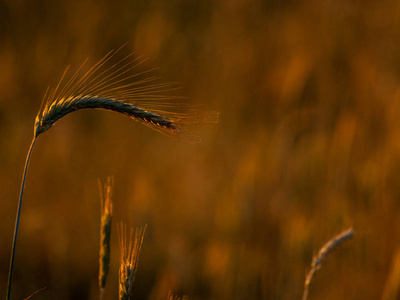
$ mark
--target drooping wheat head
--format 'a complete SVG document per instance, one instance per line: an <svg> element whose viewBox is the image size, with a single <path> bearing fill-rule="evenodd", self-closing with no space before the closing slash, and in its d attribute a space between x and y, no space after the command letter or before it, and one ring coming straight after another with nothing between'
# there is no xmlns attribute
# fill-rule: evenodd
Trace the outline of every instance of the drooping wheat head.
<svg viewBox="0 0 400 300"><path fill-rule="evenodd" d="M69 80L65 79L68 69L66 69L57 86L45 94L42 106L36 118L34 132L35 137L49 129L57 121L71 112L83 109L102 109L121 113L154 129L168 135L183 139L191 143L200 142L199 138L187 128L191 125L209 123L216 123L218 119L218 113L211 111L203 111L197 107L177 102L181 97L164 95L178 88L177 83L158 83L160 78L151 74L154 69L133 73L146 60L139 57L131 60L132 54L118 61L111 63L118 51L110 51L110 52L84 74L79 74L86 62L73 74ZM111 66L106 68L105 64L111 64ZM165 103L169 101L174 103Z"/></svg>
<svg viewBox="0 0 400 300"><path fill-rule="evenodd" d="M190 129L191 125L214 123L218 122L218 112L204 111L198 107L181 103L182 97L165 95L178 88L175 83L159 83L159 77L151 75L154 69L143 71L136 71L138 66L146 60L140 57L132 59L133 54L128 55L122 59L117 60L116 55L121 49L111 51L85 73L81 72L86 64L87 59L70 78L66 80L68 67L64 72L56 87L46 91L42 104L35 121L33 138L27 155L22 178L20 194L16 216L9 269L7 293L6 299L10 299L15 253L24 188L31 154L35 143L38 136L50 128L63 117L72 112L83 109L102 109L117 112L127 116L149 127L167 135L193 143L200 142L200 138Z"/></svg>
<svg viewBox="0 0 400 300"><path fill-rule="evenodd" d="M113 178L109 177L103 182L99 182L99 187L101 207L100 234L100 242L99 275L100 299L104 298L105 287L109 270L110 256L110 239L111 235L112 215L113 209L112 198Z"/></svg>
<svg viewBox="0 0 400 300"><path fill-rule="evenodd" d="M126 234L126 228L122 224L119 228L120 259L119 278L119 300L133 300L133 285L135 278L136 273L138 266L139 256L146 228L146 226L142 229L136 229L135 237L132 241L133 231L132 229L130 233L129 243L128 245Z"/></svg>

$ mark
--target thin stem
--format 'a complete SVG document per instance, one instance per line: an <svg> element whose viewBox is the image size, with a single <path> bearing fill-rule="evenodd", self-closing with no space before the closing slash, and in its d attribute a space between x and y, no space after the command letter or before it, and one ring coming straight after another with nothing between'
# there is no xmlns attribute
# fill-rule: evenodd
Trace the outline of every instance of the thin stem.
<svg viewBox="0 0 400 300"><path fill-rule="evenodd" d="M32 150L36 140L37 136L38 135L35 135L30 146L26 159L24 171L22 180L19 200L18 205L15 222L14 233L13 242L11 252L10 265L9 270L8 285L6 299L10 300L10 296L12 280L14 264L15 252L20 217L22 201L25 184L26 176Z"/></svg>

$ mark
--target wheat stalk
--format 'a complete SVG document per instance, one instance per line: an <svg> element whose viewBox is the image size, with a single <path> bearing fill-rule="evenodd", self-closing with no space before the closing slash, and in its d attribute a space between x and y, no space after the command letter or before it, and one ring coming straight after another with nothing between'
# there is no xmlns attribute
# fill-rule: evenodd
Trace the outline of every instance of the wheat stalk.
<svg viewBox="0 0 400 300"><path fill-rule="evenodd" d="M180 97L164 95L178 88L175 83L157 83L158 77L150 74L154 69L133 73L133 71L146 60L139 57L131 60L132 54L114 62L116 55L121 49L111 51L85 73L80 74L87 61L82 64L74 74L67 80L66 76L69 68L65 70L59 82L55 88L46 91L41 108L36 117L34 128L34 135L27 156L23 173L20 194L16 216L12 246L6 299L10 300L10 295L14 264L15 250L18 232L22 201L28 167L34 145L39 135L50 128L63 117L72 112L83 109L102 109L121 113L162 133L192 143L200 142L199 137L189 130L188 126L198 124L216 123L218 119L218 113L205 111L194 106L176 102ZM175 99L173 103L167 102Z"/></svg>
<svg viewBox="0 0 400 300"><path fill-rule="evenodd" d="M329 254L338 246L347 240L354 236L354 229L350 228L329 240L318 252L317 255L314 256L312 261L311 268L306 278L303 293L302 300L306 300L308 296L309 287L316 272L320 269L322 264L326 259Z"/></svg>
<svg viewBox="0 0 400 300"><path fill-rule="evenodd" d="M105 287L109 269L110 257L110 239L111 235L112 213L113 209L112 200L112 196L113 178L109 176L106 181L103 183L99 181L99 188L101 204L100 236L100 248L99 271L99 279L100 295L100 299L104 299Z"/></svg>

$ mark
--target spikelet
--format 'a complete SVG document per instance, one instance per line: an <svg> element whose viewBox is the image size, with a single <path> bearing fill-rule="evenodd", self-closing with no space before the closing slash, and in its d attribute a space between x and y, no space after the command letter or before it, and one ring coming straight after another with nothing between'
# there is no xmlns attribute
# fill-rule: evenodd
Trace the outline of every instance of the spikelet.
<svg viewBox="0 0 400 300"><path fill-rule="evenodd" d="M42 106L35 120L34 134L35 138L53 126L59 119L72 112L83 109L100 109L112 111L125 115L141 123L165 134L193 143L199 142L200 138L189 130L190 125L218 122L218 113L201 110L197 107L177 102L181 97L164 95L178 88L176 83L159 83L159 77L151 75L154 69L139 72L135 70L146 60L141 58L131 59L132 54L114 63L115 55L120 49L116 51L111 51L84 74L79 74L86 62L66 81L68 67L57 86L45 94Z"/></svg>
<svg viewBox="0 0 400 300"><path fill-rule="evenodd" d="M112 215L113 209L112 198L113 178L109 177L103 182L98 181L99 188L101 207L100 234L100 242L99 277L100 299L103 299L104 295L105 287L109 270L110 256L110 242L112 219Z"/></svg>
<svg viewBox="0 0 400 300"><path fill-rule="evenodd" d="M351 227L333 238L326 243L313 258L311 266L311 269L308 274L305 281L304 290L302 300L307 300L309 287L314 276L316 272L320 269L322 264L325 260L328 255L338 246L347 240L348 240L354 236L354 231Z"/></svg>
<svg viewBox="0 0 400 300"><path fill-rule="evenodd" d="M119 300L133 300L133 285L138 265L139 256L146 228L146 226L142 229L136 229L135 238L133 242L132 240L133 230L131 229L129 244L127 242L126 231L126 227L121 224L119 228L120 258L119 281Z"/></svg>

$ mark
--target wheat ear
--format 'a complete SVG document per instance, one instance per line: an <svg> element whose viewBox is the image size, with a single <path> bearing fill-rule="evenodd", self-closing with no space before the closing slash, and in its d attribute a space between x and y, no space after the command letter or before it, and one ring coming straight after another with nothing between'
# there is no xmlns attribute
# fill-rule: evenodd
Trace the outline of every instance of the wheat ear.
<svg viewBox="0 0 400 300"><path fill-rule="evenodd" d="M178 88L175 83L157 83L159 77L150 75L154 69L130 74L146 60L141 58L131 59L133 54L128 55L122 59L113 62L121 48L116 51L111 51L85 73L79 73L85 67L86 60L70 78L66 80L68 67L64 72L58 84L55 88L46 91L41 108L38 113L35 122L33 139L29 148L24 168L16 216L10 262L6 299L10 300L10 296L18 231L22 201L26 177L32 150L38 136L49 129L56 122L71 112L83 109L102 109L121 113L149 127L167 135L184 140L190 143L200 142L199 137L188 129L190 125L214 123L218 122L218 113L205 111L197 107L175 102L167 103L172 100L180 100L180 97L164 95ZM108 63L111 67L105 67Z"/></svg>
<svg viewBox="0 0 400 300"><path fill-rule="evenodd" d="M57 86L46 93L42 106L36 118L34 132L35 137L46 131L56 122L63 117L72 112L83 109L102 109L116 112L127 116L167 135L182 139L191 143L196 143L200 141L197 135L189 130L190 125L213 123L218 122L218 113L213 111L205 111L197 107L178 102L182 100L182 97L164 95L179 88L176 83L159 83L159 77L151 75L154 69L146 70L129 75L146 61L140 57L130 60L132 54L113 62L118 51L111 51L84 74L79 75L86 62L67 80L68 67L64 72ZM112 64L109 68L105 67L106 63ZM168 102L174 100L173 104Z"/></svg>
<svg viewBox="0 0 400 300"><path fill-rule="evenodd" d="M328 255L339 245L348 240L354 236L354 231L351 227L333 238L326 243L318 252L313 258L311 266L311 269L308 274L305 281L304 289L303 293L302 300L306 300L308 296L309 287L314 276L316 272L320 269L322 264L325 260Z"/></svg>
<svg viewBox="0 0 400 300"><path fill-rule="evenodd" d="M136 229L134 241L132 239L133 231L131 230L129 241L129 245L127 242L126 232L126 228L121 224L118 231L119 235L120 249L120 257L119 280L119 300L133 300L133 285L135 278L136 273L138 266L139 256L146 228L146 226L142 229Z"/></svg>
<svg viewBox="0 0 400 300"><path fill-rule="evenodd" d="M112 196L113 178L109 176L105 182L99 182L99 187L101 206L100 234L100 240L99 277L100 299L104 299L105 287L109 270L110 256L110 241L111 233L112 215L113 207L112 200Z"/></svg>

